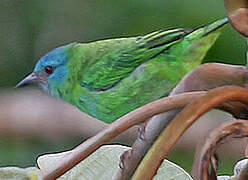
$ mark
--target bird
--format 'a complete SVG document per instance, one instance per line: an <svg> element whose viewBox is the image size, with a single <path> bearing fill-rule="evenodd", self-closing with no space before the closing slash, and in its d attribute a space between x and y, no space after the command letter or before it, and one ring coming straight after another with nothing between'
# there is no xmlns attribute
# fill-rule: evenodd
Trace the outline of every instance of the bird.
<svg viewBox="0 0 248 180"><path fill-rule="evenodd" d="M179 82L184 75L190 72L200 64L208 51L221 33L223 26L228 23L228 19L224 18L207 25L191 29L187 28L174 28L155 31L144 35L133 37L122 37L118 38L101 40L85 43L72 43L58 47L44 55L37 63L32 73L22 80L16 87L22 87L29 84L39 84L46 92L54 97L62 99L77 107L82 111L106 123L110 123L130 112L148 103L163 97L168 96L171 91Z"/></svg>

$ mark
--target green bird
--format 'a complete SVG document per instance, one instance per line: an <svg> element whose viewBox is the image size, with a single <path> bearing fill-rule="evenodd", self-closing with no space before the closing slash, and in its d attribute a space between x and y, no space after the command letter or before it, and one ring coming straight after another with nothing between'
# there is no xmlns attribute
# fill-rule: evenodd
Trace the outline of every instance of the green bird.
<svg viewBox="0 0 248 180"><path fill-rule="evenodd" d="M16 86L19 87L32 83L38 83L47 92L55 97L61 98L77 107L84 112L106 123L110 123L131 111L143 105L168 95L184 75L192 71L195 67L199 65L209 49L214 43L221 32L222 27L229 21L225 18L217 21L209 25L193 29L181 29L183 28L156 31L146 35L137 37L111 39L87 43L73 43L63 46L57 48L48 53L38 61L33 72Z"/></svg>

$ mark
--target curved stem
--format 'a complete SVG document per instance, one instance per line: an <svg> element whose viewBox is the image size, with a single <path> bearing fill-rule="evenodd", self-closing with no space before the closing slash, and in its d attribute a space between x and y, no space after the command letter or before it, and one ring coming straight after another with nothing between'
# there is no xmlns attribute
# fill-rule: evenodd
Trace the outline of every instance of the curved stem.
<svg viewBox="0 0 248 180"><path fill-rule="evenodd" d="M172 91L169 96L173 96L177 94L196 91L207 90L226 85L235 85L243 87L246 86L246 80L247 68L243 66L238 66L216 63L207 63L199 66L192 72L186 75L180 82ZM181 110L179 109L175 109L158 115L153 117L146 123L145 128L138 133L140 134L132 146L132 150L127 153L123 154L120 162L121 166L115 174L112 179L115 180L122 180L131 179L131 178L138 166L157 138L173 119ZM239 102L229 102L221 104L218 108L231 113L234 117L238 118L242 118L247 117L248 110L247 105L243 104Z"/></svg>
<svg viewBox="0 0 248 180"><path fill-rule="evenodd" d="M232 122L224 123L220 126L211 132L206 138L204 142L199 144L200 145L196 152L195 157L192 174L195 179L200 179L207 180L209 176L209 164L211 161L211 157L214 155L218 145L224 141L237 135L241 138L243 137L247 137L248 135L248 121L246 120L239 120Z"/></svg>
<svg viewBox="0 0 248 180"><path fill-rule="evenodd" d="M239 87L233 86L222 86L224 87L217 88L210 91L205 95L186 107L182 112L177 115L169 125L162 133L159 137L155 142L142 161L132 178L136 180L148 179L152 179L152 178L156 173L164 158L166 158L176 143L185 131L202 115L206 112L220 104L224 102L231 101L240 101L248 103L248 90Z"/></svg>

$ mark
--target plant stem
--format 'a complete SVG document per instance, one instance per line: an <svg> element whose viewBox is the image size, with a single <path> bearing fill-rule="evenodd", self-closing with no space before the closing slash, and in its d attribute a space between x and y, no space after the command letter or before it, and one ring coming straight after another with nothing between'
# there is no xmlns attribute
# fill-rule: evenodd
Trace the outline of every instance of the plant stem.
<svg viewBox="0 0 248 180"><path fill-rule="evenodd" d="M217 88L210 91L205 95L186 107L181 113L176 116L176 117L162 133L159 137L155 142L142 161L132 178L136 180L151 179L155 176L156 173L163 160L167 157L176 143L185 131L202 115L206 112L220 104L229 101L240 101L248 104L248 90L239 87L233 86L222 86L224 87Z"/></svg>

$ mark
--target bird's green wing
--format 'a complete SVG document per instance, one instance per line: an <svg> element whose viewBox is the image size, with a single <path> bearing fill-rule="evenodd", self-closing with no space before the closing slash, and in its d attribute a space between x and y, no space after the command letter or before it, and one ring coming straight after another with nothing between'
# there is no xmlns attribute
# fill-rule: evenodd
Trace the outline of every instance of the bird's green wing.
<svg viewBox="0 0 248 180"><path fill-rule="evenodd" d="M91 90L98 91L104 91L110 89L126 77L140 65L149 60L156 58L158 55L170 53L169 51L171 47L176 47L175 44L181 44L186 49L189 47L188 53L192 58L198 54L200 54L198 61L200 62L209 48L214 42L220 33L219 29L229 21L226 18L215 22L207 26L200 27L192 30L190 29L176 29L157 31L141 37L133 38L127 38L107 40L89 43L88 46L90 57L86 58L91 60L84 68L81 79L81 85ZM180 53L175 50L168 56L175 57L170 60L176 59L177 55L180 59ZM215 34L212 36L207 36L210 34ZM176 48L180 51L181 51L181 48Z"/></svg>
<svg viewBox="0 0 248 180"><path fill-rule="evenodd" d="M97 42L89 43L89 48L90 50L94 49L94 53L91 54L92 58L94 58L84 69L82 77L82 86L88 88L92 90L101 91L107 90L114 86L124 78L127 76L136 68L141 64L150 59L155 57L159 54L167 50L171 46L182 39L185 35L189 34L193 30L185 29L174 29L170 30L162 31L157 31L147 35L135 38L127 38L107 40Z"/></svg>

